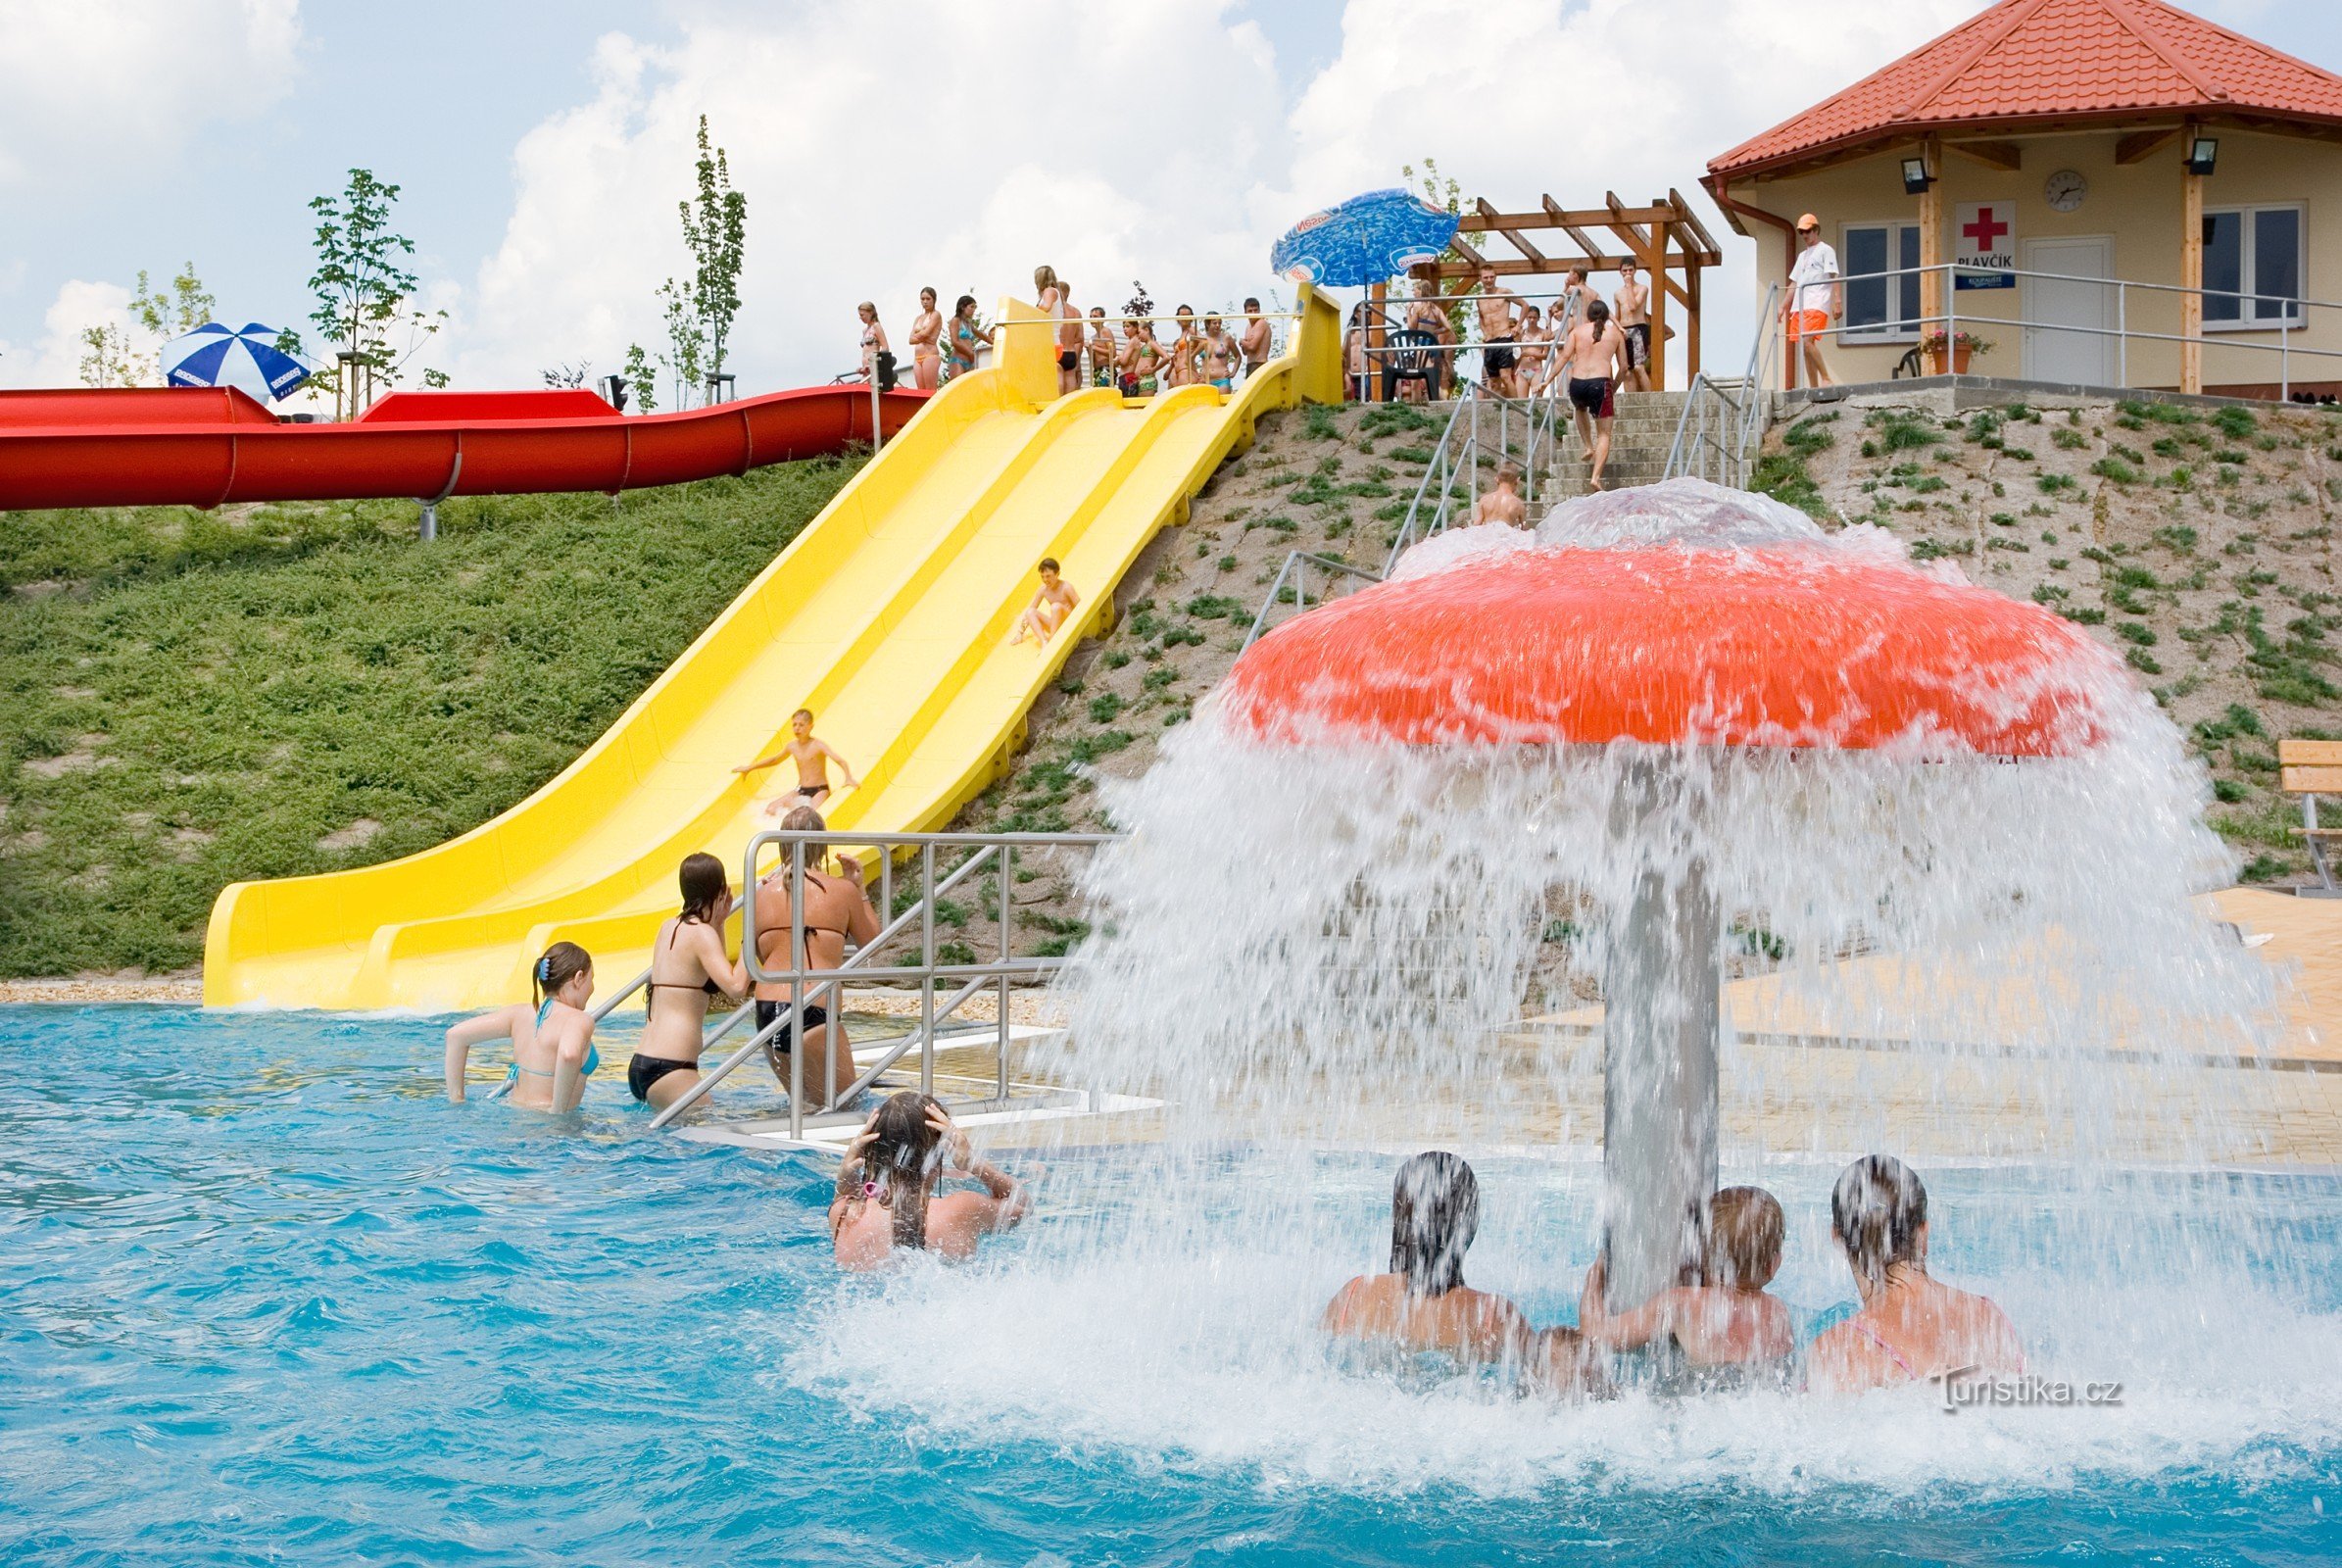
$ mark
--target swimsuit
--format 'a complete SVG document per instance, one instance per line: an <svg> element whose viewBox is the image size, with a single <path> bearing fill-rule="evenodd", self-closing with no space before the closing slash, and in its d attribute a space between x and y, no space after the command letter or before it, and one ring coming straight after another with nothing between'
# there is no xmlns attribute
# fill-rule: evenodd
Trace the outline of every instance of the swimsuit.
<svg viewBox="0 0 2342 1568"><path fill-rule="evenodd" d="M1650 327L1647 322L1628 324L1625 328L1628 352L1627 357L1629 369L1648 367L1650 361Z"/></svg>
<svg viewBox="0 0 2342 1568"><path fill-rule="evenodd" d="M1517 361L1512 338L1488 339L1484 346L1484 370L1490 375L1497 374L1511 369Z"/></svg>
<svg viewBox="0 0 2342 1568"><path fill-rule="evenodd" d="M635 1099L646 1103L649 1087L667 1073L684 1070L697 1071L697 1061L652 1056L637 1053L630 1059L628 1067L628 1086ZM652 1010L656 991L659 989L701 991L710 997L721 996L720 988L711 977L702 983L648 981L646 985L646 1013ZM675 936L684 922L680 920L668 933L668 946L672 949Z"/></svg>
<svg viewBox="0 0 2342 1568"><path fill-rule="evenodd" d="M1611 418L1614 414L1612 380L1608 377L1583 378L1572 376L1568 382L1568 397L1574 407L1598 418Z"/></svg>
<svg viewBox="0 0 2342 1568"><path fill-rule="evenodd" d="M828 792L831 788L825 783L820 784L803 785L797 787L795 793L802 798L810 798Z"/></svg>
<svg viewBox="0 0 2342 1568"><path fill-rule="evenodd" d="M1908 1378L1916 1381L1919 1377L1918 1373L1891 1345L1878 1335L1867 1324L1855 1318L1852 1322L1854 1329L1885 1353L1899 1370Z"/></svg>
<svg viewBox="0 0 2342 1568"><path fill-rule="evenodd" d="M519 1075L553 1077L555 1073L526 1068L515 1058L511 1065L508 1075L507 1085L514 1084ZM581 1067L581 1076L590 1078L599 1068L598 1046L589 1043L588 1054ZM555 1001L548 997L541 1004L536 1015L536 1026L541 1030Z"/></svg>

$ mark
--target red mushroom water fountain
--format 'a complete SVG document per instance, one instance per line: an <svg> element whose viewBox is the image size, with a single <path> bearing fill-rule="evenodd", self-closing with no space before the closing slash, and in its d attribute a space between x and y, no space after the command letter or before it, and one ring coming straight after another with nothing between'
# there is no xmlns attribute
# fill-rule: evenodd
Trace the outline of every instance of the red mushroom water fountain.
<svg viewBox="0 0 2342 1568"><path fill-rule="evenodd" d="M1724 916L1710 885L1710 859L1731 849L1705 833L1693 760L1712 748L1864 749L1924 762L1963 756L2035 760L2077 753L2100 740L2111 658L2067 621L2036 607L1907 564L1896 547L1827 538L1775 504L1687 480L1579 504L1537 549L1518 536L1490 536L1497 553L1378 585L1296 616L1244 654L1224 690L1230 723L1274 746L1635 747L1609 809L1609 830L1635 868L1628 907L1607 911L1603 1210L1613 1290L1636 1301L1675 1282L1696 1240L1696 1212L1717 1180L1717 1079Z"/></svg>

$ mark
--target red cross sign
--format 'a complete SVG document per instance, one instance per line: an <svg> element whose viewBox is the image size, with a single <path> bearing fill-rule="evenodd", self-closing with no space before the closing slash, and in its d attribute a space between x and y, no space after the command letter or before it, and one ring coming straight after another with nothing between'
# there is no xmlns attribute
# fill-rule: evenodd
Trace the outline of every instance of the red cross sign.
<svg viewBox="0 0 2342 1568"><path fill-rule="evenodd" d="M2012 203L2000 202L1960 204L1955 217L1954 284L1960 290L2008 288L2014 285L2015 252L2014 232L2016 212Z"/></svg>

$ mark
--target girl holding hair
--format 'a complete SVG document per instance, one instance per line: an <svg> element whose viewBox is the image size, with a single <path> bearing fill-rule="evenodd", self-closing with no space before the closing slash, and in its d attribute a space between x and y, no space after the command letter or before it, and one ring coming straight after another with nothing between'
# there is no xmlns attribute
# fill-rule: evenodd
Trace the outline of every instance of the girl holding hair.
<svg viewBox="0 0 2342 1568"><path fill-rule="evenodd" d="M532 967L532 1004L510 1004L456 1024L446 1032L444 1069L448 1099L464 1103L469 1050L490 1040L511 1039L513 1058L506 1081L511 1101L523 1108L564 1113L574 1110L582 1100L586 1081L599 1067L598 1052L593 1044L594 1018L584 1010L593 993L594 970L591 956L574 943L561 942L550 946Z"/></svg>
<svg viewBox="0 0 2342 1568"><path fill-rule="evenodd" d="M828 1216L835 1259L842 1268L863 1272L882 1267L898 1251L927 1250L957 1261L972 1257L984 1237L1014 1227L1030 1209L1023 1186L972 1152L966 1134L932 1097L907 1090L889 1097L847 1147ZM969 1177L984 1186L984 1194L957 1192L939 1196L935 1190L945 1175Z"/></svg>
<svg viewBox="0 0 2342 1568"><path fill-rule="evenodd" d="M749 987L745 965L728 956L723 928L734 905L723 864L714 856L700 852L684 858L678 871L682 912L662 923L655 938L646 996L647 1018L640 1043L628 1065L628 1089L637 1101L661 1110L699 1082L698 1068L709 1001L720 995L742 995Z"/></svg>
<svg viewBox="0 0 2342 1568"><path fill-rule="evenodd" d="M914 355L914 384L918 389L933 391L940 385L942 361L938 343L944 321L937 308L937 291L930 285L919 291L920 311L914 318L908 332L908 341Z"/></svg>
<svg viewBox="0 0 2342 1568"><path fill-rule="evenodd" d="M974 315L977 302L974 296L963 294L957 298L950 326L949 345L951 360L950 374L954 377L972 371L976 367L977 345L992 347L993 333L975 324Z"/></svg>

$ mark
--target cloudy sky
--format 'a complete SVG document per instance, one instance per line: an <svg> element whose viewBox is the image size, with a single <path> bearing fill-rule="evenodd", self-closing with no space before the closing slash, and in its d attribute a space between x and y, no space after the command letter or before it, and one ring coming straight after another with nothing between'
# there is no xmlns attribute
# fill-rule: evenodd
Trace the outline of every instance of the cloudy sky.
<svg viewBox="0 0 2342 1568"><path fill-rule="evenodd" d="M1497 204L1596 204L1608 188L1635 202L1676 186L1696 199L1729 252L1711 298L1710 342L1739 353L1750 314L1747 256L1695 187L1705 160L1982 8L1984 0L408 0L393 6L256 0L0 0L0 386L72 381L82 328L119 314L141 268L160 279L191 260L230 320L295 324L309 312L311 196L337 190L353 165L398 184L424 298L451 319L425 356L464 386L531 385L556 363L614 370L630 342L660 346L657 285L687 265L673 204L688 191L696 117L706 113L750 202L749 256L734 366L744 392L826 379L854 362L854 302L873 297L899 333L922 282L991 300L1050 261L1085 302L1117 305L1140 278L1159 304L1214 305L1274 286L1265 259L1275 235L1317 205L1384 184L1426 156ZM2185 0L2186 7L2331 69L2342 67L2334 0Z"/></svg>

